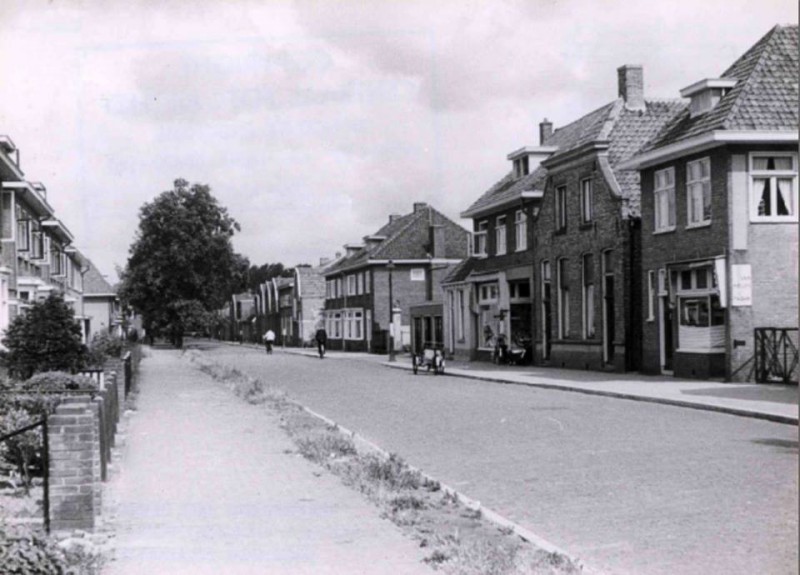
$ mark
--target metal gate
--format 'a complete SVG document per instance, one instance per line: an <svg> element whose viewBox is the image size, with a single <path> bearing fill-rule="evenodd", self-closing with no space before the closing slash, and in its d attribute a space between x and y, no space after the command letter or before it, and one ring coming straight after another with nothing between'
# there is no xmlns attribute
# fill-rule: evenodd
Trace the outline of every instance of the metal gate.
<svg viewBox="0 0 800 575"><path fill-rule="evenodd" d="M755 328L754 333L755 348L754 361L754 375L756 383L797 383L798 348L797 344L798 328Z"/></svg>

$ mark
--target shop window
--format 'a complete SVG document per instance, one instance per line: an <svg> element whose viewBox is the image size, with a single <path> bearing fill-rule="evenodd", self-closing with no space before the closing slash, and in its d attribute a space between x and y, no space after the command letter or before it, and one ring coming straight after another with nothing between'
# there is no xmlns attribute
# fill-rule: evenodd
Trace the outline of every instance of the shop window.
<svg viewBox="0 0 800 575"><path fill-rule="evenodd" d="M797 155L790 153L776 153L755 153L750 155L750 164L751 221L758 222L797 222L798 189L797 184Z"/></svg>
<svg viewBox="0 0 800 575"><path fill-rule="evenodd" d="M679 349L686 351L709 351L723 349L725 344L725 310L721 306L712 266L702 266L697 268L681 270L679 288L677 292L679 319Z"/></svg>

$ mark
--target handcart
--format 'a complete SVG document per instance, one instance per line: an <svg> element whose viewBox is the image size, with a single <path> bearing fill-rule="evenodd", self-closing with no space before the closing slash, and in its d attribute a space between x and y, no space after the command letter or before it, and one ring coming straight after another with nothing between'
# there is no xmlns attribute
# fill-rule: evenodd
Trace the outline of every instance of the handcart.
<svg viewBox="0 0 800 575"><path fill-rule="evenodd" d="M433 370L434 375L445 374L445 360L443 347L440 345L435 345L426 343L422 350L418 353L412 353L412 364L413 372L416 376L420 368L424 368L429 372Z"/></svg>

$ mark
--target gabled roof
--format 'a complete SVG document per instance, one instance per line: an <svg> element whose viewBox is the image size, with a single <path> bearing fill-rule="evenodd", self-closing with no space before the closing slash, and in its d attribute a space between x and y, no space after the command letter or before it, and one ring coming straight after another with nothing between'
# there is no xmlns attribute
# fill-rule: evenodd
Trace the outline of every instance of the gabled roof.
<svg viewBox="0 0 800 575"><path fill-rule="evenodd" d="M387 239L377 242L369 242L351 255L343 258L324 270L326 276L348 269L356 268L367 264L372 260L421 260L429 258L430 244L429 228L431 225L444 227L444 259L460 259L466 257L469 232L430 206L426 205L408 214L394 218L370 236L382 236Z"/></svg>
<svg viewBox="0 0 800 575"><path fill-rule="evenodd" d="M726 93L712 110L692 118L687 108L664 128L655 138L644 146L641 151L646 152L717 130L740 131L775 131L798 132L798 25L776 26L772 29L722 74L721 78L737 80L737 84Z"/></svg>
<svg viewBox="0 0 800 575"><path fill-rule="evenodd" d="M501 203L503 199L518 195L523 190L544 190L548 173L547 165L551 167L579 152L584 147L594 144L601 145L607 150L610 167L618 187L618 192L625 202L624 211L626 215L637 215L639 210L639 176L637 171L618 169L619 163L629 158L647 141L658 133L666 123L682 110L685 105L679 100L664 100L646 99L644 110L629 110L622 99L617 99L554 131L544 144L558 148L555 152L529 175L515 179L512 172L508 174L480 197L465 213L473 213L483 208Z"/></svg>
<svg viewBox="0 0 800 575"><path fill-rule="evenodd" d="M116 291L103 276L91 260L85 257L85 261L89 269L84 275L83 282L83 293L85 297L115 295Z"/></svg>

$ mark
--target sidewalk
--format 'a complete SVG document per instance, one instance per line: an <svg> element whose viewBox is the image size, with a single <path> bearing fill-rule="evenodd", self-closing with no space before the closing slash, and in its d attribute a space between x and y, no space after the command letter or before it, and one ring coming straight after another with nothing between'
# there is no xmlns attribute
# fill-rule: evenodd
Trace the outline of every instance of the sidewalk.
<svg viewBox="0 0 800 575"><path fill-rule="evenodd" d="M262 407L249 405L223 386L184 362L177 351L153 349L142 365L137 411L132 417L118 475L110 483L109 495L114 511L111 523L116 529L115 559L103 570L106 575L135 574L369 574L414 575L432 572L422 561L424 551L389 522L379 518L377 509L333 476L294 453L294 446L279 425L279 418Z"/></svg>
<svg viewBox="0 0 800 575"><path fill-rule="evenodd" d="M731 414L796 425L798 424L798 387L774 384L726 383L697 380L683 380L670 377L612 373L523 366L499 366L484 362L469 362L447 361L446 371L448 375L507 384L513 384L621 398ZM349 359L367 361L398 369L412 369L409 355L398 355L396 363L389 363L383 355L349 352L328 352L325 359ZM285 348L286 353L317 357L316 351L309 349Z"/></svg>

